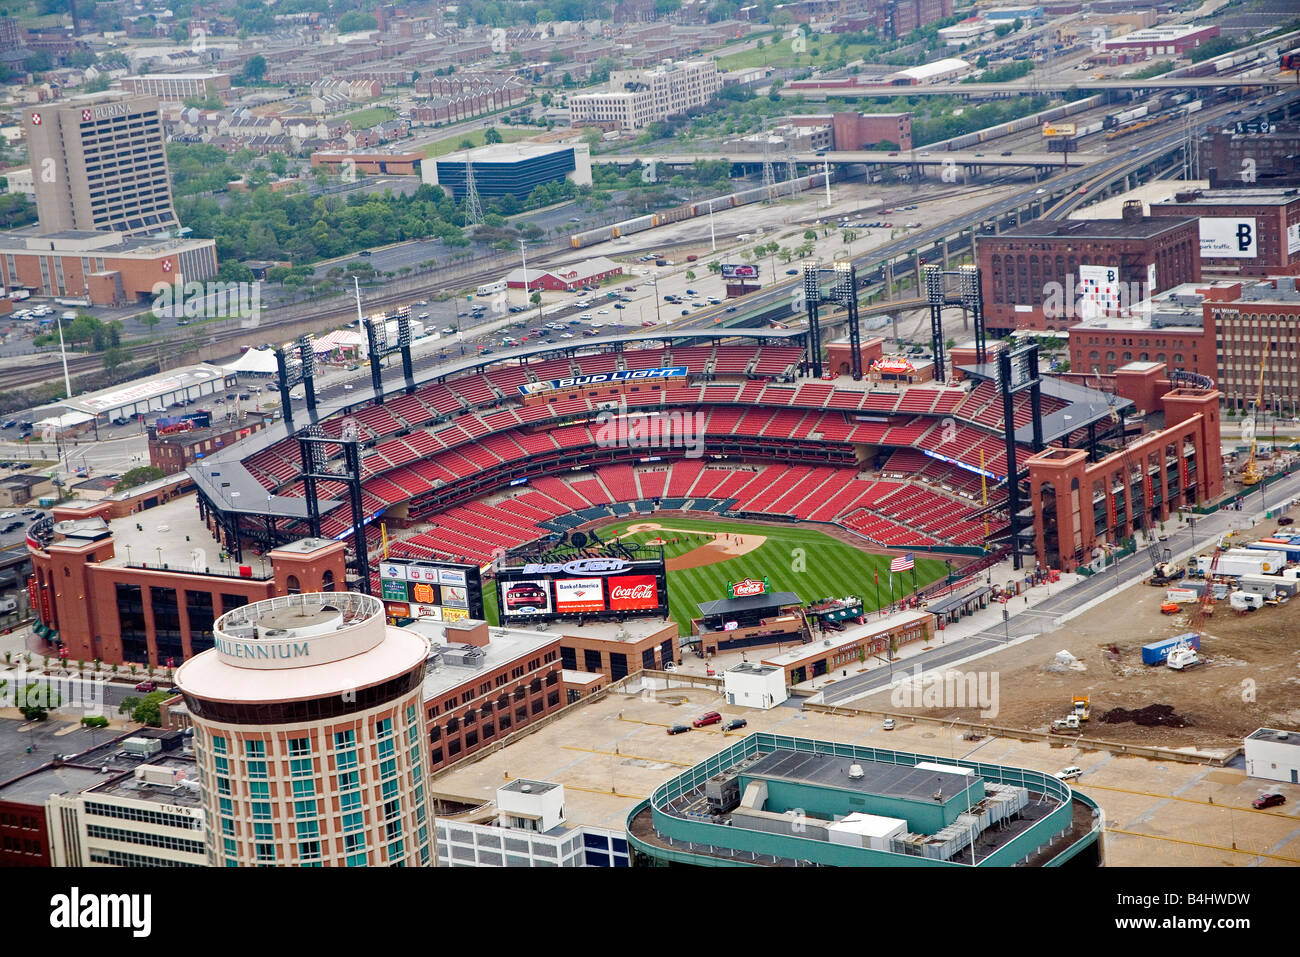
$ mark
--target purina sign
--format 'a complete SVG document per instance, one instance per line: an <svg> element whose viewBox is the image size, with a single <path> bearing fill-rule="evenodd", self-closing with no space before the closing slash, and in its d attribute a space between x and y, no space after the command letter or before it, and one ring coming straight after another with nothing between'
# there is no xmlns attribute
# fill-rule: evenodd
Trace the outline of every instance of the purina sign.
<svg viewBox="0 0 1300 957"><path fill-rule="evenodd" d="M746 578L742 581L729 584L729 591L732 598L740 598L766 594L769 590L769 582L766 577L761 581Z"/></svg>

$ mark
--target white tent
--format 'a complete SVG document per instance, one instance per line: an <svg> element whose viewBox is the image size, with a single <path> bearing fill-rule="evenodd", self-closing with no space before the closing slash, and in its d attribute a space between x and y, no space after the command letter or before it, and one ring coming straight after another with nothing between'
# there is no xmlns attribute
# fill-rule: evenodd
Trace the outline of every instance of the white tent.
<svg viewBox="0 0 1300 957"><path fill-rule="evenodd" d="M277 365L274 353L272 349L249 349L234 362L223 366L226 371L270 374L277 373Z"/></svg>

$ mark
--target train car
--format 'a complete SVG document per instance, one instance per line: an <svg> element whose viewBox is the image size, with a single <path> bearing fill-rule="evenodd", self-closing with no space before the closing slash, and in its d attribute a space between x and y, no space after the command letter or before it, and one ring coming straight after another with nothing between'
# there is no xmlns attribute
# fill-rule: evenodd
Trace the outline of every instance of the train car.
<svg viewBox="0 0 1300 957"><path fill-rule="evenodd" d="M1297 47L1280 54L1278 61L1280 69L1289 71L1294 70L1300 71L1300 47Z"/></svg>
<svg viewBox="0 0 1300 957"><path fill-rule="evenodd" d="M1103 122L1099 120L1088 124L1079 125L1076 130L1076 139L1103 131Z"/></svg>
<svg viewBox="0 0 1300 957"><path fill-rule="evenodd" d="M1185 104L1180 107L1180 110L1183 115L1194 113L1200 111L1203 107L1203 100L1198 99Z"/></svg>
<svg viewBox="0 0 1300 957"><path fill-rule="evenodd" d="M611 225L593 229L571 235L570 240L572 248L582 248L600 243L617 237L616 227Z"/></svg>
<svg viewBox="0 0 1300 957"><path fill-rule="evenodd" d="M1132 121L1145 117L1148 113L1147 105L1143 105L1107 115L1102 122L1105 129L1114 129Z"/></svg>
<svg viewBox="0 0 1300 957"><path fill-rule="evenodd" d="M1108 141L1127 136L1157 124L1167 117L1146 117L1131 121L1116 128L1111 129L1106 135L1106 140Z"/></svg>
<svg viewBox="0 0 1300 957"><path fill-rule="evenodd" d="M652 228L656 225L654 216L647 215L617 224L618 235L622 236L629 235Z"/></svg>

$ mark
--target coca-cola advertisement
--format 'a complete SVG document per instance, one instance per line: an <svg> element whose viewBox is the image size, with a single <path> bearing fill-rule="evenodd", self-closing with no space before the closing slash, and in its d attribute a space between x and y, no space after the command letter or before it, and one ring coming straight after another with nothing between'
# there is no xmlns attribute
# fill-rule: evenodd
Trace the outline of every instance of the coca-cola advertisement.
<svg viewBox="0 0 1300 957"><path fill-rule="evenodd" d="M555 580L556 610L562 613L605 611L603 579L598 578L575 578Z"/></svg>
<svg viewBox="0 0 1300 957"><path fill-rule="evenodd" d="M657 609L659 602L655 575L643 575L641 576L625 576L615 577L608 580L610 610L615 611Z"/></svg>

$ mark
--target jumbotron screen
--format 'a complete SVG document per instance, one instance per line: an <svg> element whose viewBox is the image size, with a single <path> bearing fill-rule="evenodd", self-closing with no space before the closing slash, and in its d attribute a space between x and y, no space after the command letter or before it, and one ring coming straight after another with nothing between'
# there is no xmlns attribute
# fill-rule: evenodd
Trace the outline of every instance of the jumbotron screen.
<svg viewBox="0 0 1300 957"><path fill-rule="evenodd" d="M572 557L555 561L531 562L501 568L497 574L496 583L501 624L583 617L589 619L665 616L668 608L666 571L662 559L639 560L611 557Z"/></svg>
<svg viewBox="0 0 1300 957"><path fill-rule="evenodd" d="M380 561L381 596L387 616L391 618L422 618L450 622L469 619L484 620L485 616L480 570L478 565L402 559Z"/></svg>

